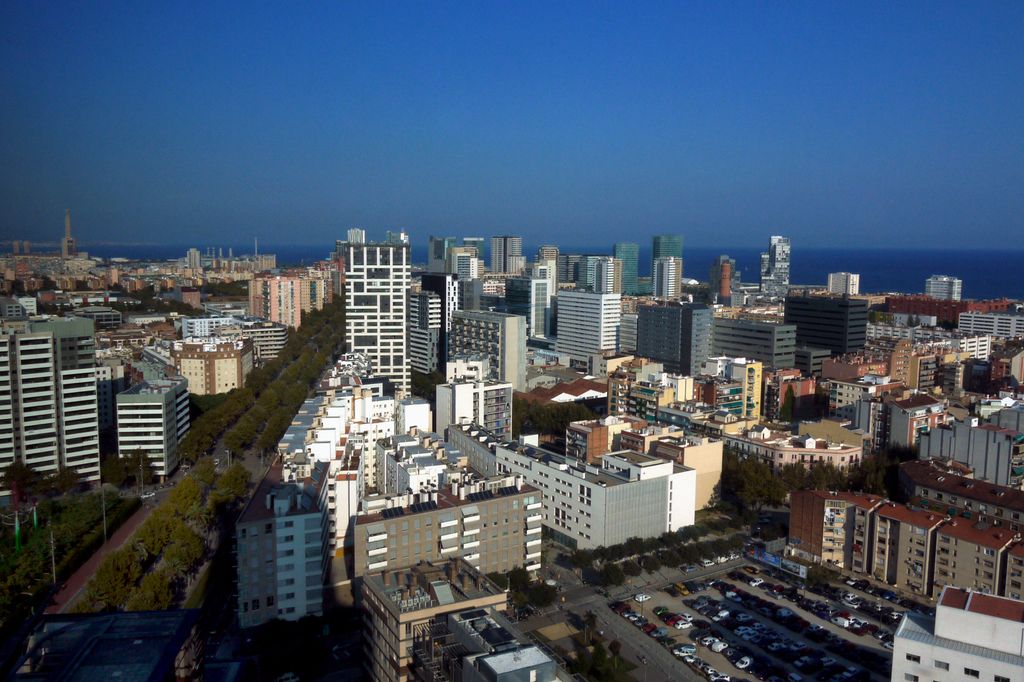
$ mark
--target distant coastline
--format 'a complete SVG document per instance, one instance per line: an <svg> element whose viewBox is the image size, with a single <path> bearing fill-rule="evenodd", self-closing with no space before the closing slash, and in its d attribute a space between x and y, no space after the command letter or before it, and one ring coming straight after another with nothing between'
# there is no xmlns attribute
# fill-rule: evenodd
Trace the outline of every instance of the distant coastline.
<svg viewBox="0 0 1024 682"><path fill-rule="evenodd" d="M1024 251L955 249L914 250L896 249L800 248L796 243L793 250L791 283L809 285L824 284L829 272L846 271L860 273L863 292L903 291L910 293L923 291L924 279L933 274L947 274L962 278L965 298L1000 298L1024 299ZM735 248L684 247L684 276L706 281L711 263L719 255L725 253L736 260L744 282L758 281L760 248L745 247ZM98 245L87 249L94 256L105 258L121 257L133 259L167 259L183 257L188 247L173 245ZM277 254L279 266L308 263L327 257L333 247L332 242L321 245L260 245L260 252ZM650 273L650 244L639 248L639 269L642 276ZM427 259L427 240L422 239L413 244L413 261L424 264ZM567 246L561 247L564 253L601 253L601 247ZM253 252L250 245L231 245L237 255ZM535 257L537 246L524 246L524 256ZM610 243L602 251L610 254Z"/></svg>

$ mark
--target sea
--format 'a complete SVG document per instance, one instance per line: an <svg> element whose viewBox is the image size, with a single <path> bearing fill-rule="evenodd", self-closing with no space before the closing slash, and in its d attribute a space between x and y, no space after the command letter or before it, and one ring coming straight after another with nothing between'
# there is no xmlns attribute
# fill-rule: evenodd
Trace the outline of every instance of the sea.
<svg viewBox="0 0 1024 682"><path fill-rule="evenodd" d="M791 259L791 285L824 285L830 272L850 272L860 274L861 293L905 292L918 293L923 291L925 279L934 274L949 275L963 279L963 297L977 299L1001 298L1024 299L1024 250L922 249L913 250L897 249L800 248L794 244ZM706 281L713 260L723 253L735 259L743 282L758 282L761 247L715 248L685 247L683 255L685 277ZM184 257L189 246L168 245L82 245L91 255L103 258L117 258L165 260ZM326 258L333 249L333 242L320 245L260 244L260 252L276 254L279 266L308 264ZM651 248L639 248L639 275L646 276L650 274ZM591 246L581 247L568 245L560 247L562 253L610 253L611 246L602 252ZM427 263L427 243L412 245L413 263ZM224 245L223 251L226 256L230 246L237 255L253 252L251 245ZM531 258L537 253L537 245L524 246L524 254Z"/></svg>

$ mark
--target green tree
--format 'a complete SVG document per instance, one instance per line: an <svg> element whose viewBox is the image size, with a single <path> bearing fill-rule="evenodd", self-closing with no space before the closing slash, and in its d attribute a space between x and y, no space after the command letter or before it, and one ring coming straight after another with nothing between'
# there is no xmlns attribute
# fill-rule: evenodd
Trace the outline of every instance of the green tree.
<svg viewBox="0 0 1024 682"><path fill-rule="evenodd" d="M609 561L603 565L600 573L602 584L606 586L617 586L622 584L625 580L625 576L623 571L618 564Z"/></svg>
<svg viewBox="0 0 1024 682"><path fill-rule="evenodd" d="M523 567L515 567L507 573L509 586L511 590L518 592L526 592L529 588L531 581L529 574Z"/></svg>
<svg viewBox="0 0 1024 682"><path fill-rule="evenodd" d="M195 477L190 475L183 478L171 491L168 497L167 502L173 512L186 518L192 518L198 512L202 498L202 491L199 483Z"/></svg>
<svg viewBox="0 0 1024 682"><path fill-rule="evenodd" d="M807 472L804 466L799 463L788 463L781 468L778 474L779 479L788 492L805 489L807 480Z"/></svg>
<svg viewBox="0 0 1024 682"><path fill-rule="evenodd" d="M204 555L205 547L202 538L184 522L179 519L174 525L169 543L164 552L163 557L169 568L175 575L184 576L191 572L198 564Z"/></svg>
<svg viewBox="0 0 1024 682"><path fill-rule="evenodd" d="M642 567L649 573L655 572L661 569L662 564L658 557L652 554L644 557L641 561Z"/></svg>
<svg viewBox="0 0 1024 682"><path fill-rule="evenodd" d="M4 469L2 478L3 488L12 491L12 495L18 503L26 501L35 488L39 478L37 472L22 462L15 460Z"/></svg>
<svg viewBox="0 0 1024 682"><path fill-rule="evenodd" d="M143 577L138 587L128 600L125 606L126 610L134 611L165 610L171 608L175 602L175 595L171 585L172 576L162 569L147 574Z"/></svg>
<svg viewBox="0 0 1024 682"><path fill-rule="evenodd" d="M216 466L211 457L202 457L197 460L190 473L196 480L206 488L210 488L214 483L216 479Z"/></svg>
<svg viewBox="0 0 1024 682"><path fill-rule="evenodd" d="M147 557L154 558L162 552L170 540L173 527L173 520L172 513L168 507L161 505L142 523L135 535L135 542L143 551Z"/></svg>
<svg viewBox="0 0 1024 682"><path fill-rule="evenodd" d="M122 549L111 553L101 562L87 589L87 599L105 610L117 608L126 602L141 572L141 567L135 554L128 550Z"/></svg>
<svg viewBox="0 0 1024 682"><path fill-rule="evenodd" d="M642 571L641 567L635 560L627 560L621 563L621 570L628 576L635 577L640 575Z"/></svg>
<svg viewBox="0 0 1024 682"><path fill-rule="evenodd" d="M107 483L119 488L123 486L128 477L124 460L115 454L106 457L101 464L101 477L104 483Z"/></svg>

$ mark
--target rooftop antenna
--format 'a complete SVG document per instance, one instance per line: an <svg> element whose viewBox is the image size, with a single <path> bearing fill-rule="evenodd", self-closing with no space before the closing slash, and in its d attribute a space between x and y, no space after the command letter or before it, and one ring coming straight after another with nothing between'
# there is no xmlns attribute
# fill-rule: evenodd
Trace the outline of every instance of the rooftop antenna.
<svg viewBox="0 0 1024 682"><path fill-rule="evenodd" d="M258 237L254 237L254 256L258 256Z"/></svg>

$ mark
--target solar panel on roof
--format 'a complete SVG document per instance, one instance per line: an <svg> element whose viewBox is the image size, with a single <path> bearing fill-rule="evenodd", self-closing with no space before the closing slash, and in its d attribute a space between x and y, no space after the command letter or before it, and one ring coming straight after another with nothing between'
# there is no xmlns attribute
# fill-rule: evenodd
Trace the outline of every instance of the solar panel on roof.
<svg viewBox="0 0 1024 682"><path fill-rule="evenodd" d="M519 489L514 486L510 486L506 487L498 489L498 494L502 496L506 496L516 494L519 492Z"/></svg>

